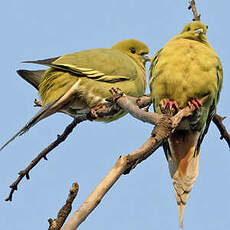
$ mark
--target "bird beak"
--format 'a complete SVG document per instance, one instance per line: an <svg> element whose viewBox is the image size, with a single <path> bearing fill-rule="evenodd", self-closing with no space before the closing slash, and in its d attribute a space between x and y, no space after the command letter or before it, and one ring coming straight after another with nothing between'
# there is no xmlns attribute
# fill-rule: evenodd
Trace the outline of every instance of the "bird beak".
<svg viewBox="0 0 230 230"><path fill-rule="evenodd" d="M195 31L195 34L201 34L205 31L201 28L197 28L199 29L195 29L194 33Z"/></svg>
<svg viewBox="0 0 230 230"><path fill-rule="evenodd" d="M152 60L152 58L147 54L142 54L141 56L144 62L147 62Z"/></svg>

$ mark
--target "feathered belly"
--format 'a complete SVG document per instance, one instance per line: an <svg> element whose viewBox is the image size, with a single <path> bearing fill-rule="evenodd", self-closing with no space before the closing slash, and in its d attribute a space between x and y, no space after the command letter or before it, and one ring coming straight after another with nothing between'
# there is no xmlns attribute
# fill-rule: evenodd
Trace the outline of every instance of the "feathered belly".
<svg viewBox="0 0 230 230"><path fill-rule="evenodd" d="M89 110L93 107L101 105L111 106L111 102L110 104L106 99L109 95L109 91L107 92L105 96L102 91L101 93L99 88L98 90L94 87L89 85L81 81L85 81L81 78L79 78L77 82L75 84L77 88L77 91L75 95L75 99L73 101L68 107L63 110L64 113L68 114L73 117L77 117L87 113L91 111ZM110 116L106 116L102 118L97 118L96 121L110 122L119 118L125 115L127 113L123 110L121 110L116 113Z"/></svg>
<svg viewBox="0 0 230 230"><path fill-rule="evenodd" d="M201 98L206 95L215 96L218 90L218 81L216 65L216 57L207 55L210 53L202 52L207 49L203 45L199 46L192 41L184 41L181 43L177 41L170 45L164 48L164 50L159 59L155 67L154 72L154 80L152 84L152 92L153 96L158 104L164 97L173 101L177 101L179 107L182 108L187 105L188 100L196 98Z"/></svg>

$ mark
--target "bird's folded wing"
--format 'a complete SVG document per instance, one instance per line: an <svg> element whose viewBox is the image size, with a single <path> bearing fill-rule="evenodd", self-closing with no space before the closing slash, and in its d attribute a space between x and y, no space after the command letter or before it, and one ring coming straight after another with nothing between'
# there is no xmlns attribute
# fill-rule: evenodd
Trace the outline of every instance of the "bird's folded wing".
<svg viewBox="0 0 230 230"><path fill-rule="evenodd" d="M136 68L133 63L133 62L130 58L123 54L117 51L102 49L104 50L100 52L101 49L94 49L96 50L83 51L65 55L58 58L52 58L43 60L31 61L27 61L23 63L31 63L44 65L75 74L79 77L87 77L94 80L112 83L134 79L137 75Z"/></svg>
<svg viewBox="0 0 230 230"><path fill-rule="evenodd" d="M223 78L223 70L222 65L219 58L217 56L217 64L218 62L217 67L217 84L218 90L217 95L217 99L216 103L218 102L221 88L222 88Z"/></svg>
<svg viewBox="0 0 230 230"><path fill-rule="evenodd" d="M149 70L150 81L150 85L153 80L154 82L155 74L154 76L153 71L157 63L160 56L161 52L163 49L163 48L159 50L154 56L151 62Z"/></svg>

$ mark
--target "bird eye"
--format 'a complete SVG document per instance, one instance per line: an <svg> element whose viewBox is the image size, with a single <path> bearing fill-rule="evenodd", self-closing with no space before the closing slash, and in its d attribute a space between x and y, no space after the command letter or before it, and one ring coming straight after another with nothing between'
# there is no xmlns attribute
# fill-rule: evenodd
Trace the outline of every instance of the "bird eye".
<svg viewBox="0 0 230 230"><path fill-rule="evenodd" d="M136 49L132 47L131 49L130 47L130 52L134 54L136 53Z"/></svg>
<svg viewBox="0 0 230 230"><path fill-rule="evenodd" d="M191 29L192 28L188 27L187 31L190 31Z"/></svg>

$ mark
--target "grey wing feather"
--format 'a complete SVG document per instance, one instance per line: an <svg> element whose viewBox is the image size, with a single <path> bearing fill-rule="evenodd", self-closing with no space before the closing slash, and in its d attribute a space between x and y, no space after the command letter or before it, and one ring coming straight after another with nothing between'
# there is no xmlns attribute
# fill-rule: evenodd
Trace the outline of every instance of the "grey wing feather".
<svg viewBox="0 0 230 230"><path fill-rule="evenodd" d="M43 60L29 61L24 61L21 63L30 63L37 64L48 65L55 61L59 58L60 58L60 56L58 57L45 59Z"/></svg>
<svg viewBox="0 0 230 230"><path fill-rule="evenodd" d="M22 78L33 86L38 90L38 87L41 81L42 75L44 74L45 70L29 71L31 70L17 70L17 72Z"/></svg>

